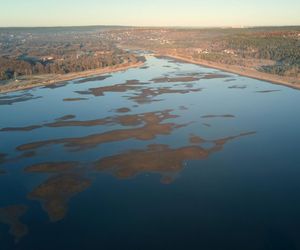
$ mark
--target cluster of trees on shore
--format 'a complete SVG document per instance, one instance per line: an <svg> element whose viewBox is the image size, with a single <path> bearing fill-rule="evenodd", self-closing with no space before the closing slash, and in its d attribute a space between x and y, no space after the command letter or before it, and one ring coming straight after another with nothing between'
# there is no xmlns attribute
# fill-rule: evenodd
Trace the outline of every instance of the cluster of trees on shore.
<svg viewBox="0 0 300 250"><path fill-rule="evenodd" d="M15 79L20 76L28 76L44 74L64 74L72 72L79 72L94 69L112 66L128 62L135 62L138 60L135 56L122 52L124 53L118 54L112 53L104 56L88 55L83 55L79 57L74 56L70 56L62 59L56 60L42 61L44 60L38 60L34 62L25 61L17 58L11 59L13 58L0 57L0 79L3 80Z"/></svg>
<svg viewBox="0 0 300 250"><path fill-rule="evenodd" d="M259 69L268 73L289 76L294 76L296 77L300 75L300 41L298 36L287 36L278 34L277 36L259 36L251 35L235 36L227 40L227 46L237 52L237 54L243 58L250 58L271 60L277 62L273 65L269 65L263 66Z"/></svg>
<svg viewBox="0 0 300 250"><path fill-rule="evenodd" d="M139 59L133 54L118 48L114 43L106 39L106 35L100 29L99 33L95 31L92 32L83 30L74 32L72 28L66 28L66 32L51 30L53 29L45 29L45 31L32 31L32 33L25 32L26 30L19 30L9 29L0 34L0 80L21 79L27 79L35 75L50 74L66 74L72 72L80 72L88 70L113 66L125 63L136 63Z"/></svg>
<svg viewBox="0 0 300 250"><path fill-rule="evenodd" d="M234 65L238 65L255 68L258 70L272 74L295 77L300 77L300 26L292 27L269 27L247 28L232 28L190 29L170 29L146 29L130 31L130 34L120 31L118 39L122 39L123 43L133 46L141 47L161 51L173 51L174 54L179 54L196 59L200 59L225 64Z"/></svg>

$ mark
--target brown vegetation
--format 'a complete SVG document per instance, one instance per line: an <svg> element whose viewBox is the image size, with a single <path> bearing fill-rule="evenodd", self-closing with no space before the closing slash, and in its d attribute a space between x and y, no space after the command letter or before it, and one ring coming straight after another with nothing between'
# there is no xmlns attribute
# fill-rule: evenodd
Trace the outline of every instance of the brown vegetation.
<svg viewBox="0 0 300 250"><path fill-rule="evenodd" d="M0 208L0 223L6 224L10 227L9 231L12 236L13 234L16 243L23 237L28 233L28 229L26 225L21 222L20 219L27 211L27 207L23 205L16 205L12 206L4 207Z"/></svg>
<svg viewBox="0 0 300 250"><path fill-rule="evenodd" d="M165 120L178 117L170 114L171 110L166 110L160 112L146 113L142 115L136 115L134 123L135 122L140 120L145 124L141 127L130 129L122 129L110 131L103 133L99 134L95 134L83 137L75 138L67 138L50 140L34 142L18 146L17 150L21 151L32 150L49 145L56 144L63 144L67 148L79 150L95 147L104 143L122 141L130 139L143 140L150 140L154 138L159 135L167 135L171 133L173 129L176 129L185 125L178 125L174 123L161 123ZM132 122L131 117L133 116L128 116L130 124ZM125 117L124 123L128 122Z"/></svg>
<svg viewBox="0 0 300 250"><path fill-rule="evenodd" d="M254 134L252 133L243 133L237 136L233 136L211 141L215 145L208 149L201 147L201 145L197 146L190 146L173 149L166 145L162 145L158 144L150 145L144 150L132 150L125 153L101 159L95 163L95 169L99 171L106 171L110 172L117 177L122 179L126 178L130 178L141 173L159 173L162 177L162 183L169 183L172 181L172 177L179 173L184 167L184 162L188 160L202 160L206 158L211 154L216 152L222 150L224 145L231 140L233 140L243 136ZM197 136L197 143L200 144L207 141Z"/></svg>
<svg viewBox="0 0 300 250"><path fill-rule="evenodd" d="M235 116L230 114L226 114L224 115L205 115L200 118L206 119L213 118L235 118Z"/></svg>
<svg viewBox="0 0 300 250"><path fill-rule="evenodd" d="M51 221L58 221L63 219L67 211L68 201L75 195L82 192L88 188L91 184L90 180L79 175L75 174L65 173L67 174L59 174L56 176L50 178L32 191L29 195L29 199L37 200L41 202L44 209L48 214Z"/></svg>
<svg viewBox="0 0 300 250"><path fill-rule="evenodd" d="M71 170L75 168L78 164L79 163L73 162L46 162L48 163L43 163L35 164L31 166L25 168L24 170L29 173L55 173L63 171Z"/></svg>

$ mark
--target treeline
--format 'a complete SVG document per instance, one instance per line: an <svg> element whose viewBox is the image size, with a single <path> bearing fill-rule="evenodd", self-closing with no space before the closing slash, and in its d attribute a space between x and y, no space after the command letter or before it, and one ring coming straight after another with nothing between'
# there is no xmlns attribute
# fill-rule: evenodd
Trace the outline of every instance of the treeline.
<svg viewBox="0 0 300 250"><path fill-rule="evenodd" d="M101 55L97 56L93 55L69 56L61 59L57 59L46 61L40 60L32 61L27 61L15 58L0 57L0 79L3 80L16 79L21 76L28 76L44 74L64 74L72 72L78 72L100 68L112 66L128 62L136 62L138 59L134 56L130 54L125 53L121 54L116 54L112 53L107 55Z"/></svg>
<svg viewBox="0 0 300 250"><path fill-rule="evenodd" d="M36 32L30 33L26 32L4 33L0 34L0 80L4 80L17 79L21 80L30 78L32 76L46 74L66 74L72 72L78 72L117 65L124 63L129 63L138 61L138 59L132 54L115 46L115 44L106 39L105 33L97 32L92 33L80 32L73 32L71 28L69 32L57 32L47 28L48 32Z"/></svg>
<svg viewBox="0 0 300 250"><path fill-rule="evenodd" d="M276 74L278 75L296 77L300 77L300 66L296 64L292 65L279 64L275 64L275 65L262 66L260 69L260 71L272 74Z"/></svg>
<svg viewBox="0 0 300 250"><path fill-rule="evenodd" d="M193 59L197 60L198 59L215 62L226 64L234 64L244 66L243 62L244 61L231 55L224 54L219 52L210 52L212 53L202 54L201 53L199 54L197 53L193 54Z"/></svg>
<svg viewBox="0 0 300 250"><path fill-rule="evenodd" d="M296 77L300 75L300 41L298 37L293 37L277 36L272 37L268 36L264 37L258 36L248 36L243 35L239 36L235 36L228 39L225 46L236 51L237 55L243 58L250 58L272 60L276 62L276 64L271 66L265 66L261 67L261 70L269 73L281 75L292 76L296 76Z"/></svg>

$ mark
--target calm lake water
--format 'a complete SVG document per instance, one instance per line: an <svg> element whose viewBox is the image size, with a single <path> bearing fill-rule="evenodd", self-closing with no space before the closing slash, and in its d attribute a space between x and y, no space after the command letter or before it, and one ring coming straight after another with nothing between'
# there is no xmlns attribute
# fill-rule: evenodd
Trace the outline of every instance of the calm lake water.
<svg viewBox="0 0 300 250"><path fill-rule="evenodd" d="M300 166L299 143L300 114L297 110L300 105L300 91L212 69L163 58L156 58L149 55L145 66L101 77L92 77L46 87L0 95L0 249L48 250L73 249L196 249L208 250L300 249Z"/></svg>

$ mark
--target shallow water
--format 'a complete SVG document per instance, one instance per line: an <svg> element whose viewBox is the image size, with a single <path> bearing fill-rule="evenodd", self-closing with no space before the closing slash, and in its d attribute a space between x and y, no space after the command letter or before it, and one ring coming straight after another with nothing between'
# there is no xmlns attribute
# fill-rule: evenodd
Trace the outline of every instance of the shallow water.
<svg viewBox="0 0 300 250"><path fill-rule="evenodd" d="M0 234L1 249L200 249L300 249L299 231L300 219L300 158L298 152L300 113L296 111L300 103L300 91L212 69L163 58L147 57L146 66L101 77L75 80L64 84L0 95Z"/></svg>

